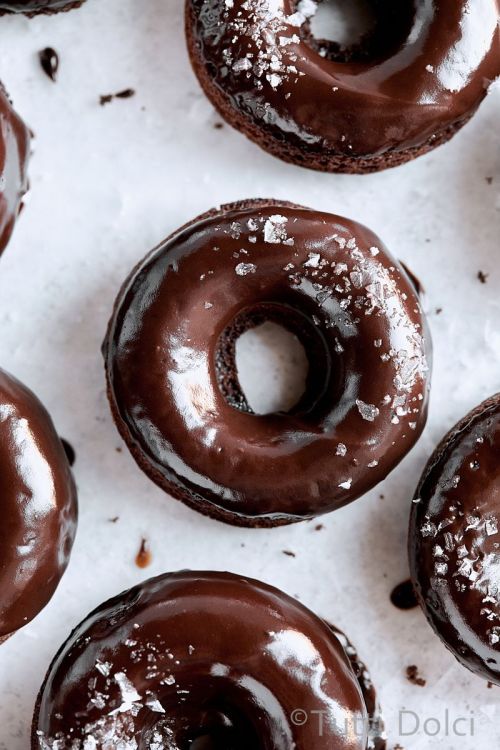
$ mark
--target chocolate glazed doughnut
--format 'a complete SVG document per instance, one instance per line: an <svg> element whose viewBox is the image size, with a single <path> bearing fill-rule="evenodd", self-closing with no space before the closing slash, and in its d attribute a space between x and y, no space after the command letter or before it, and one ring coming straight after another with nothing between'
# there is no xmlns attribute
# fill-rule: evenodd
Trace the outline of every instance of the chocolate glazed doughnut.
<svg viewBox="0 0 500 750"><path fill-rule="evenodd" d="M0 82L0 255L5 248L13 231L14 225L22 204L22 199L28 188L27 168L30 140L29 132L26 126L14 110L3 87Z"/></svg>
<svg viewBox="0 0 500 750"><path fill-rule="evenodd" d="M273 526L297 521L333 510L361 496L385 477L417 441L426 420L430 343L423 314L410 280L372 232L357 223L342 218L280 202L251 200L222 207L199 217L167 239L134 270L119 294L103 348L111 408L118 427L140 467L163 489L199 511L228 522L248 526ZM235 362L235 341L246 330L270 319L294 333L304 345L310 364L305 394L290 413L257 415L252 412L239 385Z"/></svg>
<svg viewBox="0 0 500 750"><path fill-rule="evenodd" d="M429 622L437 634L460 662L481 677L500 686L500 393L479 406L451 430L434 452L424 472L413 503L410 526L409 551L412 579L418 597Z"/></svg>
<svg viewBox="0 0 500 750"><path fill-rule="evenodd" d="M53 661L38 698L33 725L32 750L108 749L205 750L222 747L228 750L384 750L379 717L368 716L362 690L353 670L361 668L355 653L351 661L330 627L302 605L276 589L256 581L227 573L181 572L152 579L100 606L73 633ZM369 731L373 718L377 731Z"/></svg>
<svg viewBox="0 0 500 750"><path fill-rule="evenodd" d="M500 74L499 0L372 0L377 21L374 30L349 50L311 36L310 21L315 3L281 0L186 0L186 34L193 68L207 96L225 120L272 154L286 161L322 171L357 173L370 172L405 163L445 142L464 125L483 100L492 81Z"/></svg>
<svg viewBox="0 0 500 750"><path fill-rule="evenodd" d="M33 619L50 600L66 568L76 529L76 488L63 448L49 415L33 393L4 371L0 371L0 642Z"/></svg>
<svg viewBox="0 0 500 750"><path fill-rule="evenodd" d="M38 14L51 14L63 11L67 11L79 7L83 4L84 0L12 0L4 1L0 0L0 15L7 13L23 13L29 16L34 16Z"/></svg>

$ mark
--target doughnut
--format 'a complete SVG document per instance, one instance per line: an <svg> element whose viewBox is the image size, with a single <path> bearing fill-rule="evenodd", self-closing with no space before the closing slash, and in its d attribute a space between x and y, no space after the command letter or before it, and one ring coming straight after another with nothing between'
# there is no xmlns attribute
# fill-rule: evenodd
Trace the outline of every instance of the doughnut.
<svg viewBox="0 0 500 750"><path fill-rule="evenodd" d="M39 14L52 14L61 11L67 11L79 7L83 4L84 0L10 0L6 1L0 0L0 15L7 13L23 13L29 16L33 16Z"/></svg>
<svg viewBox="0 0 500 750"><path fill-rule="evenodd" d="M388 474L417 441L426 420L431 344L418 298L408 276L369 229L347 219L282 202L251 199L205 213L170 236L135 268L118 295L103 347L110 405L118 428L140 468L165 491L195 509L223 521L244 526L275 526L305 519L334 510L364 494ZM310 360L305 392L291 412L254 415L239 385L235 357L236 342L242 332L271 320L297 336Z"/></svg>
<svg viewBox="0 0 500 750"><path fill-rule="evenodd" d="M14 110L2 84L0 82L0 254L3 252L11 236L17 216L22 205L22 199L28 188L27 169L30 141L29 130Z"/></svg>
<svg viewBox="0 0 500 750"><path fill-rule="evenodd" d="M0 369L0 516L2 520L0 527L0 643L33 619L47 604L53 595L66 568L76 530L77 501L75 485L63 447L48 413L34 394L8 373Z"/></svg>
<svg viewBox="0 0 500 750"><path fill-rule="evenodd" d="M33 720L32 750L133 750L215 749L253 750L257 748L335 750L384 750L380 713L369 713L364 695L372 704L374 692L365 669L345 639L346 652L331 627L291 597L263 583L227 573L185 571L152 578L98 607L70 636L53 661L40 691Z"/></svg>
<svg viewBox="0 0 500 750"><path fill-rule="evenodd" d="M186 36L192 66L207 97L226 121L270 153L286 161L309 168L330 172L365 173L396 166L426 153L448 140L468 121L486 95L490 85L500 74L499 0L442 0L435 2L372 0L376 22L373 30L348 49L329 41L314 39L310 23L318 4L310 0L186 0Z"/></svg>
<svg viewBox="0 0 500 750"><path fill-rule="evenodd" d="M409 539L409 553L412 579L420 603L431 626L447 647L462 664L478 675L500 686L500 393L480 405L453 428L435 450L423 474L412 505Z"/></svg>

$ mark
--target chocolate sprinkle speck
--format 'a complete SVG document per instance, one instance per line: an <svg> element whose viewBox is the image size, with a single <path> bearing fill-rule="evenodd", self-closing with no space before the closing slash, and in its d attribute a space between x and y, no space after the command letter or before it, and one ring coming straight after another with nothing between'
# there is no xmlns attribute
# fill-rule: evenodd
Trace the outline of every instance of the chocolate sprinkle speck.
<svg viewBox="0 0 500 750"><path fill-rule="evenodd" d="M110 518L107 520L111 523L117 523L119 519L119 516L114 516L116 517Z"/></svg>
<svg viewBox="0 0 500 750"><path fill-rule="evenodd" d="M408 681L415 685L422 687L426 686L426 680L419 676L418 667L415 665L409 665L406 670L406 674Z"/></svg>
<svg viewBox="0 0 500 750"><path fill-rule="evenodd" d="M320 531L324 529L325 528L323 524L319 524L315 526L315 531Z"/></svg>
<svg viewBox="0 0 500 750"><path fill-rule="evenodd" d="M297 555L293 552L289 550L283 550L283 554L287 555L287 556L295 558L296 556Z"/></svg>
<svg viewBox="0 0 500 750"><path fill-rule="evenodd" d="M47 47L39 52L39 59L42 69L51 80L55 82L57 77L57 73L59 68L59 57L57 52L52 47Z"/></svg>
<svg viewBox="0 0 500 750"><path fill-rule="evenodd" d="M482 284L486 284L488 279L489 274L485 274L482 270L478 271L477 277Z"/></svg>
<svg viewBox="0 0 500 750"><path fill-rule="evenodd" d="M404 610L409 610L415 608L418 604L411 580L406 580L395 587L391 593L390 598L393 605L399 609Z"/></svg>
<svg viewBox="0 0 500 750"><path fill-rule="evenodd" d="M128 88L113 94L100 95L100 105L103 106L112 102L114 98L123 99L127 99L133 97L136 93L134 89Z"/></svg>

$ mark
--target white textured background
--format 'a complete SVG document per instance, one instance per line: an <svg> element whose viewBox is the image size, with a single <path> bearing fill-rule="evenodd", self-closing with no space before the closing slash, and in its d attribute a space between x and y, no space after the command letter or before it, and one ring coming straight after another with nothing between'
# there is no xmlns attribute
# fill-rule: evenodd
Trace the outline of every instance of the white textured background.
<svg viewBox="0 0 500 750"><path fill-rule="evenodd" d="M0 649L0 749L27 750L30 719L36 693L51 657L74 625L104 599L148 576L181 568L229 569L258 577L283 588L347 631L372 669L389 721L390 750L398 743L406 749L491 750L498 735L500 693L458 666L430 630L419 610L400 612L388 600L393 586L407 577L406 530L410 498L426 459L440 436L471 407L500 388L500 245L500 90L493 91L472 123L447 146L399 170L363 177L321 175L285 165L269 157L228 127L214 129L217 118L192 74L185 51L181 0L87 0L83 9L53 18L0 18L0 75L36 136L29 200L10 246L0 262L0 364L30 385L50 409L60 432L77 450L76 474L80 495L80 525L71 565L54 599L41 615ZM209 521L169 499L143 476L121 444L108 410L99 348L116 291L133 264L173 229L216 203L257 196L282 198L359 219L380 234L393 253L408 263L424 283L435 348L434 380L429 426L420 444L381 487L349 507L323 519L325 529L316 533L313 523L269 531L245 531ZM453 717L475 715L475 738L398 737L397 712L403 706L425 717L441 717L448 706ZM60 76L56 86L41 72L36 53L49 44L61 54ZM141 572L133 562L143 535L149 540L154 562ZM98 95L134 87L136 97L99 107ZM404 672L409 664L417 664L428 685L423 688L408 684ZM479 269L490 275L485 286L476 279Z"/></svg>

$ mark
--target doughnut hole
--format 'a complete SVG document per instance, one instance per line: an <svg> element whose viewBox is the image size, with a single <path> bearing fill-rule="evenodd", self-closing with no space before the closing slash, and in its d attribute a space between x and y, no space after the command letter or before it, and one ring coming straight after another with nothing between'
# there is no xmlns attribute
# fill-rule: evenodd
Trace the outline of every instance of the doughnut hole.
<svg viewBox="0 0 500 750"><path fill-rule="evenodd" d="M234 408L256 416L277 415L305 415L317 411L324 395L340 389L339 374L342 368L332 364L335 354L331 352L319 325L302 312L287 304L273 303L265 303L240 311L220 335L215 358L215 369L219 387L228 404Z"/></svg>
<svg viewBox="0 0 500 750"><path fill-rule="evenodd" d="M306 42L322 56L337 62L375 62L391 56L403 47L410 34L414 24L416 9L414 0L299 0L295 7L304 14L307 20L301 28Z"/></svg>
<svg viewBox="0 0 500 750"><path fill-rule="evenodd" d="M241 389L250 408L256 414L262 415L288 412L295 407L305 393L308 373L310 366L305 350L297 336L280 325L270 320L244 332L237 340L235 346L235 360L238 378Z"/></svg>

